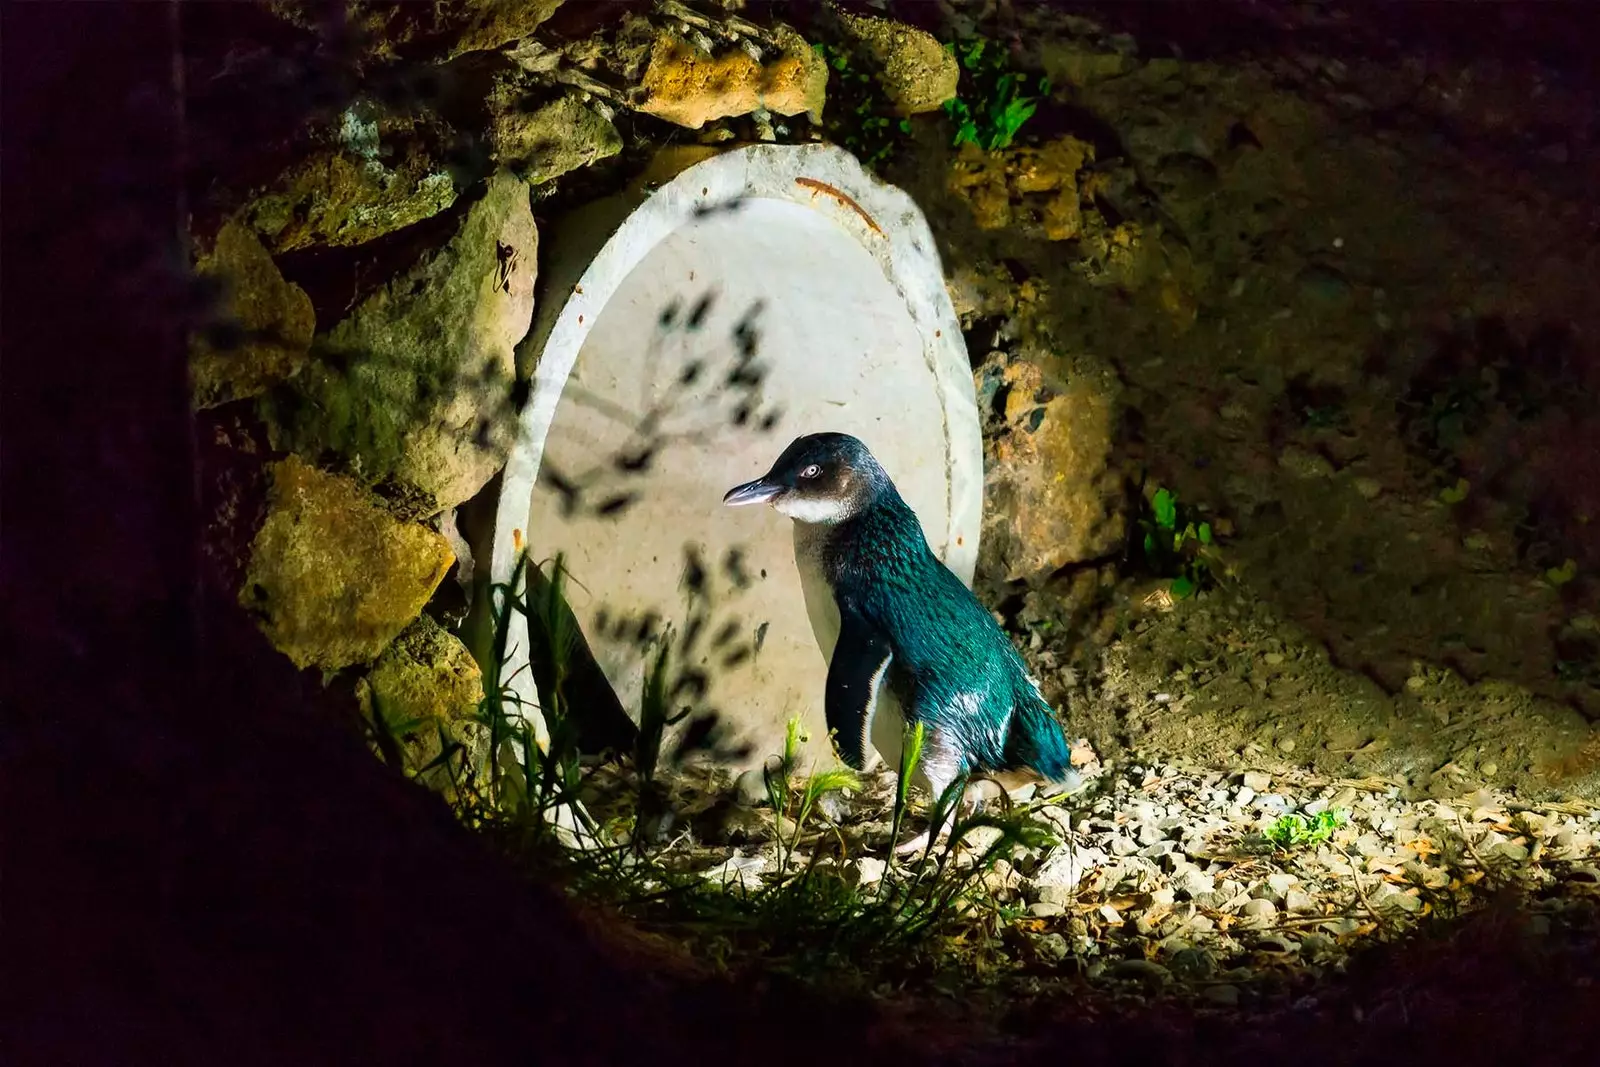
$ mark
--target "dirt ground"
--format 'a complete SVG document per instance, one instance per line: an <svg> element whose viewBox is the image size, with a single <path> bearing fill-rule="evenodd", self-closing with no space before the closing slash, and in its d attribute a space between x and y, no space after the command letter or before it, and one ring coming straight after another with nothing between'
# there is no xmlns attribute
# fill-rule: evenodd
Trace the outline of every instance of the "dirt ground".
<svg viewBox="0 0 1600 1067"><path fill-rule="evenodd" d="M1542 795L1600 796L1600 631L1595 624L1600 423L1584 399L1598 384L1592 278L1597 255L1589 88L1535 64L1486 63L1439 46L1391 64L1334 35L1316 53L1226 54L1222 44L1116 39L1113 10L1098 31L1061 13L1016 5L1015 56L1056 76L1056 89L1018 143L1070 136L1092 145L1098 185L1083 195L1080 238L1053 242L1023 223L982 229L972 203L946 180L956 157L937 129L922 129L883 169L924 205L958 289L973 361L1021 359L1040 365L1048 381L1109 380L1120 415L1112 461L1131 484L1171 489L1219 531L1215 588L1175 602L1116 553L1009 583L992 565L978 577L1075 728L1102 750L1205 759L1228 767L1310 766L1327 773L1386 776L1420 794L1446 796L1490 783ZM1531 119L1509 111L1517 99L1530 100Z"/></svg>

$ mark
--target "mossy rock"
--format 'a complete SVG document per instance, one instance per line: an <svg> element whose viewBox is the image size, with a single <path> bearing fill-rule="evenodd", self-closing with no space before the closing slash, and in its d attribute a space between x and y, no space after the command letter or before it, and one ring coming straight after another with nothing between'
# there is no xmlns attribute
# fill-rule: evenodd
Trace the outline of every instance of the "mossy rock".
<svg viewBox="0 0 1600 1067"><path fill-rule="evenodd" d="M248 227L231 220L220 229L211 248L197 257L196 275L216 286L217 303L205 326L190 339L192 394L196 409L202 409L258 395L302 366L312 342L315 320L311 299L299 287L285 280L269 253Z"/></svg>
<svg viewBox="0 0 1600 1067"><path fill-rule="evenodd" d="M384 493L401 512L418 518L433 515L473 497L504 463L513 430L514 347L527 332L532 316L538 242L526 184L503 170L490 179L485 194L467 210L451 241L374 294L314 344L314 359L263 411L275 448L323 458Z"/></svg>
<svg viewBox="0 0 1600 1067"><path fill-rule="evenodd" d="M663 30L656 39L642 81L639 111L694 130L718 119L749 114L761 108L773 114L791 116L806 113L819 122L826 97L828 70L826 62L794 31L781 28L776 32L781 51L763 64L737 48L712 56L675 34Z"/></svg>
<svg viewBox="0 0 1600 1067"><path fill-rule="evenodd" d="M956 59L929 33L886 18L845 14L842 18L844 30L873 62L878 82L891 105L901 114L910 115L936 111L957 95L960 69Z"/></svg>
<svg viewBox="0 0 1600 1067"><path fill-rule="evenodd" d="M266 517L252 544L240 598L275 646L299 666L335 670L376 659L419 614L455 560L446 539L435 530L394 518L378 499L352 479L323 471L292 455L271 466Z"/></svg>
<svg viewBox="0 0 1600 1067"><path fill-rule="evenodd" d="M407 772L420 773L428 786L448 792L452 782L450 770L481 769L485 762L487 737L474 716L483 697L482 671L464 644L428 615L423 615L408 627L378 658L368 675L357 683L356 693L364 714L397 741ZM463 750L446 765L427 770L439 758L446 744L460 744Z"/></svg>

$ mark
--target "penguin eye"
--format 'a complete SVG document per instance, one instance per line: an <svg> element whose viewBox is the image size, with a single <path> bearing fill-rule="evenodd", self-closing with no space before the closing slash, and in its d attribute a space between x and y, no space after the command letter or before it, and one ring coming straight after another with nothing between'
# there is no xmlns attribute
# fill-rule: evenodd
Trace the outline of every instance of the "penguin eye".
<svg viewBox="0 0 1600 1067"><path fill-rule="evenodd" d="M798 477L801 479L812 479L818 477L821 473L821 467L817 464L810 464L801 470Z"/></svg>

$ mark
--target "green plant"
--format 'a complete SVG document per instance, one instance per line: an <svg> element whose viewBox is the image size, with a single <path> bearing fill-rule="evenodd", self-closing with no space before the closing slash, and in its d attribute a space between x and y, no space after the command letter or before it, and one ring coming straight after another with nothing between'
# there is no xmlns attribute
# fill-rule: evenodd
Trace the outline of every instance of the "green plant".
<svg viewBox="0 0 1600 1067"><path fill-rule="evenodd" d="M1137 521L1143 536L1139 542L1145 564L1157 575L1171 579L1170 590L1172 596L1181 599L1191 596L1214 582L1212 566L1215 548L1213 529L1210 523L1197 517L1188 507L1181 507L1177 494L1163 487L1158 489L1149 500L1147 513Z"/></svg>
<svg viewBox="0 0 1600 1067"><path fill-rule="evenodd" d="M532 876L594 903L608 905L648 930L675 937L718 966L759 965L806 980L871 989L885 981L918 980L957 983L971 979L973 960L1008 913L983 890L983 875L1015 847L1044 848L1053 836L1025 810L957 818L943 844L932 838L922 854L887 866L881 882L863 886L841 875L851 861L847 839L831 826L817 827L814 814L828 793L861 787L855 772L839 767L804 777L797 768L803 737L798 721L789 725L783 751L766 764L766 784L776 823L778 861L761 885L719 884L666 858L667 849L650 847L639 832L641 810L607 817L590 815L581 799L587 771L577 756L566 684L576 643L563 593L569 579L562 558L541 567L521 561L508 582L493 586L490 600L495 660L485 665L485 693L477 719L490 738L488 761L478 767L459 744L448 748L433 762L452 777L451 802L459 818ZM665 727L685 713L668 714L673 700L673 640L664 632L650 657L634 771L641 797L652 785ZM542 733L501 674L514 616L527 619ZM910 811L910 785L925 744L921 726L907 731L897 782L890 840L897 840ZM964 839L984 825L1001 831L971 864L956 863ZM967 784L958 780L931 802L930 823L944 825ZM374 713L386 736L418 724L388 722L380 704ZM400 758L402 747L392 740L378 746L388 757Z"/></svg>
<svg viewBox="0 0 1600 1067"><path fill-rule="evenodd" d="M1274 821L1263 833L1263 837L1278 850L1287 851L1325 843L1330 839L1334 831L1348 820L1348 813L1341 809L1326 809L1309 818L1300 812L1287 812Z"/></svg>
<svg viewBox="0 0 1600 1067"><path fill-rule="evenodd" d="M1040 99L1048 95L1051 86L1047 77L1028 75L1012 70L1004 50L986 38L979 38L945 44L946 50L955 57L962 70L961 89L958 96L944 104L945 113L956 125L953 146L972 142L987 151L1008 148L1022 127L1036 112Z"/></svg>
<svg viewBox="0 0 1600 1067"><path fill-rule="evenodd" d="M897 114L868 67L868 60L854 49L827 42L816 42L812 49L826 61L831 71L828 108L830 117L826 124L833 136L871 169L876 169L893 156L900 137L911 132L911 119Z"/></svg>

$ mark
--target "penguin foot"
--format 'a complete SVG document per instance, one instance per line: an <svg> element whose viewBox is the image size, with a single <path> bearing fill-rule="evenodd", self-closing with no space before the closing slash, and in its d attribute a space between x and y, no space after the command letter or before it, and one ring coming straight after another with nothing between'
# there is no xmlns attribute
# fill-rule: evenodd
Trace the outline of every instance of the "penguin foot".
<svg viewBox="0 0 1600 1067"><path fill-rule="evenodd" d="M930 841L930 831L925 831L914 838L895 847L893 851L895 856L902 857L922 852L928 848Z"/></svg>

